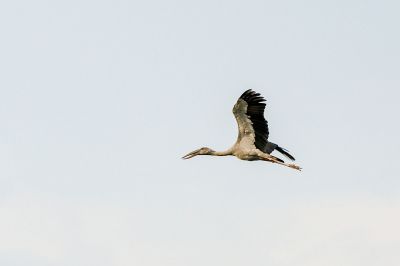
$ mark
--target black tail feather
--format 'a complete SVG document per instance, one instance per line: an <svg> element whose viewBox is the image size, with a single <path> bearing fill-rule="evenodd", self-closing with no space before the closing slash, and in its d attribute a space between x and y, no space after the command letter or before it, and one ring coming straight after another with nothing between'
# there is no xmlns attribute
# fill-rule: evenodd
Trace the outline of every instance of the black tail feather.
<svg viewBox="0 0 400 266"><path fill-rule="evenodd" d="M270 155L273 157L273 158L282 163L283 163L285 162L281 159L275 156Z"/></svg>
<svg viewBox="0 0 400 266"><path fill-rule="evenodd" d="M278 145L275 149L282 154L288 158L293 161L295 161L295 158L290 154L289 153L287 150L279 146Z"/></svg>

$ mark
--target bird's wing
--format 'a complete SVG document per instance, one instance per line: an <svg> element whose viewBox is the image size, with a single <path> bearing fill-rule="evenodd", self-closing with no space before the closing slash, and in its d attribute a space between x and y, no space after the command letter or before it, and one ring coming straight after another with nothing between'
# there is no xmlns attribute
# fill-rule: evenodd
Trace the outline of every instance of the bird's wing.
<svg viewBox="0 0 400 266"><path fill-rule="evenodd" d="M268 141L269 130L268 129L268 124L264 117L264 110L266 105L265 100L260 94L253 91L250 89L243 93L237 101L233 109L233 112L237 122L239 131L237 143L246 144L250 148L255 146L258 149L262 151L266 148Z"/></svg>

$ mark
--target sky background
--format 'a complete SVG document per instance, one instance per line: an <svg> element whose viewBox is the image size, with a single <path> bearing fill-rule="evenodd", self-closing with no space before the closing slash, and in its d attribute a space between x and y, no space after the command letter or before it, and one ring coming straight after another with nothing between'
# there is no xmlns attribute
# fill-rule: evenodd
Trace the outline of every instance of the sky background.
<svg viewBox="0 0 400 266"><path fill-rule="evenodd" d="M399 153L400 44L399 1L310 1L174 1L105 1L81 0L64 1L2 1L0 10L0 264L6 266L88 265L193 266L247 265L258 266L338 266L400 266L400 203ZM267 100L266 116L270 126L270 140L290 150L304 170L300 172L266 162L245 162L232 157L198 157L185 161L179 157L203 145L222 151L236 142L237 128L231 110L239 95L249 87L261 93Z"/></svg>

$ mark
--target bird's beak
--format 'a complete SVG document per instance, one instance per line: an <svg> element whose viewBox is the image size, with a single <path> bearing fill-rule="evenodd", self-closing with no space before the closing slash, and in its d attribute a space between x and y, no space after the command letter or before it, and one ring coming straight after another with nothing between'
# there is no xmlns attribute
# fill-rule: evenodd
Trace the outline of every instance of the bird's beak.
<svg viewBox="0 0 400 266"><path fill-rule="evenodd" d="M200 149L198 149L196 150L191 152L182 157L182 159L189 159L199 154Z"/></svg>

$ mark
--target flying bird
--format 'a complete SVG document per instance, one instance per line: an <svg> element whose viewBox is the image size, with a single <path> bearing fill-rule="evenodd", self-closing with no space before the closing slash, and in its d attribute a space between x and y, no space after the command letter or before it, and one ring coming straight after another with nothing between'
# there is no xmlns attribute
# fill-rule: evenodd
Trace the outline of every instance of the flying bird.
<svg viewBox="0 0 400 266"><path fill-rule="evenodd" d="M203 147L194 151L193 151L182 157L182 159L189 159L195 156L200 155L225 156L235 156L242 160L253 161L258 160L267 161L289 167L298 170L302 170L298 165L286 163L281 159L270 154L275 150L279 152L290 160L294 161L295 159L287 150L276 144L268 141L269 134L268 123L264 118L265 100L260 94L250 89L242 94L237 101L232 110L237 122L238 128L238 135L236 143L232 147L225 151L215 151L207 147Z"/></svg>

